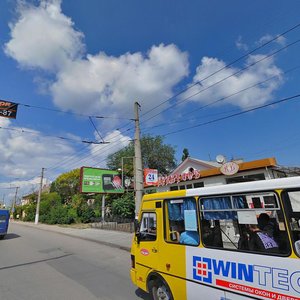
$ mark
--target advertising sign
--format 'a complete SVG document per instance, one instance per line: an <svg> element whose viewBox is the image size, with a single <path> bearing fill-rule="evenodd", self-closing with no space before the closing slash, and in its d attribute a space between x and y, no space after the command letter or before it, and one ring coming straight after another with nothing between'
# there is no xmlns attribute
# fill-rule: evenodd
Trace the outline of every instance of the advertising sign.
<svg viewBox="0 0 300 300"><path fill-rule="evenodd" d="M156 186L158 183L158 170L156 169L144 169L144 182L146 186Z"/></svg>
<svg viewBox="0 0 300 300"><path fill-rule="evenodd" d="M233 175L237 173L239 169L239 165L237 163L233 162L226 162L228 163L224 163L221 167L220 170L222 174L227 175Z"/></svg>
<svg viewBox="0 0 300 300"><path fill-rule="evenodd" d="M16 119L18 104L16 103L11 102L2 100L0 100L0 117L11 118Z"/></svg>
<svg viewBox="0 0 300 300"><path fill-rule="evenodd" d="M81 167L80 188L80 192L83 193L123 193L124 191L122 185L122 181L120 175L117 171L110 170L86 167Z"/></svg>

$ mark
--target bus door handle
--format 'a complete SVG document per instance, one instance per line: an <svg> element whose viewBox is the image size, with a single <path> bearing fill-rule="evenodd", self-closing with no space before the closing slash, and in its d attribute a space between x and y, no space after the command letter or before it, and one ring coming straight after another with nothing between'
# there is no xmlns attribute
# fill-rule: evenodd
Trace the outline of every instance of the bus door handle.
<svg viewBox="0 0 300 300"><path fill-rule="evenodd" d="M152 251L153 253L157 253L159 251L154 247L153 246Z"/></svg>

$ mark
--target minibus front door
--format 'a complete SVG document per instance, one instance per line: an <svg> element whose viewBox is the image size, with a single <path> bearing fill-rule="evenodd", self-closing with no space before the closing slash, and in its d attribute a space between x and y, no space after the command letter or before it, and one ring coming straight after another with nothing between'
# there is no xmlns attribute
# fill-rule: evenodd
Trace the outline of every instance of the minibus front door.
<svg viewBox="0 0 300 300"><path fill-rule="evenodd" d="M149 271L157 269L158 259L158 244L157 239L156 216L156 212L143 212L140 225L140 229L135 239L135 244L136 248L135 255L135 267L137 272L136 274L137 278L136 278L138 285L142 288L146 288L146 281Z"/></svg>

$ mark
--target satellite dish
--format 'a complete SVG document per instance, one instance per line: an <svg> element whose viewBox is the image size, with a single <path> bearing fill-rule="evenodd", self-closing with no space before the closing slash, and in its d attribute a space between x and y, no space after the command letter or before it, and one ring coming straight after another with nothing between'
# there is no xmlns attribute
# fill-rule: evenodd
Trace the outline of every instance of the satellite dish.
<svg viewBox="0 0 300 300"><path fill-rule="evenodd" d="M221 164L225 162L225 157L222 155L217 155L216 157L216 161Z"/></svg>

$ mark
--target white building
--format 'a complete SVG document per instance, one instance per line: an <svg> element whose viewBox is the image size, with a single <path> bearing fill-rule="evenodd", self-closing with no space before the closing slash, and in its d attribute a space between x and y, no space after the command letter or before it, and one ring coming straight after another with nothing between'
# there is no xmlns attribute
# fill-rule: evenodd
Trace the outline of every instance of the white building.
<svg viewBox="0 0 300 300"><path fill-rule="evenodd" d="M247 162L242 161L244 160L236 160L225 162L221 159L219 159L220 163L210 161L206 161L188 157L169 175L161 178L160 176L157 189L158 192L185 189L215 185L221 185L249 181L263 180L290 176L297 175L292 172L287 172L285 168L279 168L275 158L268 158Z"/></svg>

